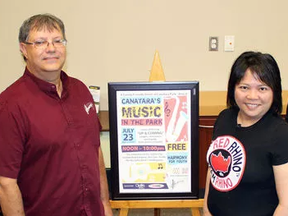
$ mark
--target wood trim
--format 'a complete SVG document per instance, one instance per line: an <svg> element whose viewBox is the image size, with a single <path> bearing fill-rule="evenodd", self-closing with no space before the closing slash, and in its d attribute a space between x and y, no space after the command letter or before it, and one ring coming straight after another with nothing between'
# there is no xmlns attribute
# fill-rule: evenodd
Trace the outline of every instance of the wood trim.
<svg viewBox="0 0 288 216"><path fill-rule="evenodd" d="M98 113L98 117L102 126L102 131L109 131L109 111L101 111Z"/></svg>

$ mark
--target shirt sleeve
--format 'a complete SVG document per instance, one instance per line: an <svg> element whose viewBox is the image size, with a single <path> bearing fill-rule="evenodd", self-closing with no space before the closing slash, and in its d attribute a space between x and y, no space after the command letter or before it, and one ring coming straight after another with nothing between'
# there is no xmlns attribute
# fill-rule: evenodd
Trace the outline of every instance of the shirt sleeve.
<svg viewBox="0 0 288 216"><path fill-rule="evenodd" d="M0 175L2 176L16 179L18 175L20 168L24 149L23 140L23 132L21 135L21 124L19 120L20 113L18 114L12 112L11 109L12 107L6 102L1 102L0 107L0 165Z"/></svg>
<svg viewBox="0 0 288 216"><path fill-rule="evenodd" d="M283 120L283 124L280 124L278 128L277 126L275 129L275 134L279 134L274 138L276 139L275 142L272 147L273 148L272 153L273 157L272 158L272 165L280 165L284 164L288 162L288 126Z"/></svg>

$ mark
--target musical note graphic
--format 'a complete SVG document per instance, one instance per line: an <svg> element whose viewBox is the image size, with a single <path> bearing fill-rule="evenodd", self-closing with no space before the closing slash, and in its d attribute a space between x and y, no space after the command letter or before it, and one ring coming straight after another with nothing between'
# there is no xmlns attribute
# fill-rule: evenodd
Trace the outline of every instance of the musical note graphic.
<svg viewBox="0 0 288 216"><path fill-rule="evenodd" d="M166 100L165 105L164 112L168 118L170 116L171 110L169 109L169 105L167 101Z"/></svg>

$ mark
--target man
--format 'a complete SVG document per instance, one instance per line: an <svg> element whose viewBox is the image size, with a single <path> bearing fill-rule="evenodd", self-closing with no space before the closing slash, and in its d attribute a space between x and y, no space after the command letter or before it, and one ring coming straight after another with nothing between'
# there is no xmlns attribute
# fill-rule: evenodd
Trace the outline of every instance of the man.
<svg viewBox="0 0 288 216"><path fill-rule="evenodd" d="M60 19L50 14L41 14L30 17L22 24L19 34L20 49L26 64L24 75L0 94L0 202L4 215L23 216L105 216L113 216L112 211L110 207L106 174L100 143L100 134L101 126L97 117L92 97L86 86L78 80L70 77L62 70L66 57L66 41L64 24Z"/></svg>

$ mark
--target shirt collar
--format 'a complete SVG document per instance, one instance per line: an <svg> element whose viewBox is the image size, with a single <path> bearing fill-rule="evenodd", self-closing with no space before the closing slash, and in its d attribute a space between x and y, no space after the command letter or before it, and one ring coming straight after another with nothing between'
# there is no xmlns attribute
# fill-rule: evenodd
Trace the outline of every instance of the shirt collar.
<svg viewBox="0 0 288 216"><path fill-rule="evenodd" d="M40 79L30 72L26 66L25 71L23 76L25 77L29 77L34 83L36 83L40 90L41 90L47 94L54 95L56 94L58 96L56 89L56 85ZM68 85L69 81L68 76L65 72L61 70L60 79L61 79L63 88L62 93L62 98L67 95Z"/></svg>

